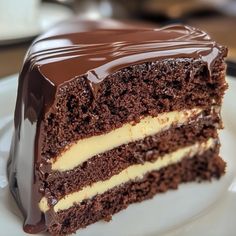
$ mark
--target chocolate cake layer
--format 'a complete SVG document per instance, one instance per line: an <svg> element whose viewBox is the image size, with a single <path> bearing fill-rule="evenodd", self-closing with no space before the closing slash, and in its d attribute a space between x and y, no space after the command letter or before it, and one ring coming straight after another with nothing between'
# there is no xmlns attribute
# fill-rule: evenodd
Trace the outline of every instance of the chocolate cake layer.
<svg viewBox="0 0 236 236"><path fill-rule="evenodd" d="M66 210L55 213L51 211L47 213L47 218L49 219L50 225L48 225L49 231L52 235L62 235L75 232L78 228L82 228L99 220L103 219L107 220L111 219L112 214L116 213L125 208L132 203L139 202L153 197L157 193L165 192L169 189L176 189L180 183L194 181L211 180L212 177L219 178L224 173L225 167L225 163L218 155L218 148L215 150L211 149L202 154L189 159L187 158L179 163L171 165L158 171L154 171L147 174L145 176L142 180L133 182L132 181L109 191L101 195L98 195L92 199L87 200Z"/></svg>
<svg viewBox="0 0 236 236"><path fill-rule="evenodd" d="M66 172L54 171L49 174L43 175L38 172L40 180L42 184L41 188L46 196L53 203L65 195L78 190L85 186L90 185L94 182L105 180L127 168L130 165L142 163L146 161L154 161L158 158L168 153L175 151L180 148L191 145L197 142L203 142L211 138L217 139L217 132L216 127L219 123L219 116L213 117L206 117L190 124L179 127L173 127L156 135L148 137L142 140L124 145L107 152L95 156L74 169Z"/></svg>
<svg viewBox="0 0 236 236"><path fill-rule="evenodd" d="M150 115L155 116L161 113L198 107L208 107L212 105L220 105L226 86L224 79L225 65L223 59L224 54L221 54L212 66L212 73L210 77L206 64L203 61L190 59L172 59L132 66L121 70L109 76L100 83L95 100L85 78L79 78L69 82L66 86L59 89L55 102L55 106L49 109L43 124L42 141L42 157L47 159L60 155L60 152L78 140L83 138L101 134L120 127L127 122L134 122L144 116Z"/></svg>

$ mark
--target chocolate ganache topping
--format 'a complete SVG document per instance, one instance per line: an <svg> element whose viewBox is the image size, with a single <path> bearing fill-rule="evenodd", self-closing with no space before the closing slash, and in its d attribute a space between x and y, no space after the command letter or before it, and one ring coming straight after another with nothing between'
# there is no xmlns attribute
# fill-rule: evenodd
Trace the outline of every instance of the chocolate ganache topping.
<svg viewBox="0 0 236 236"><path fill-rule="evenodd" d="M42 123L50 107L54 104L57 91L61 86L65 86L70 81L81 77L86 78L96 99L96 92L99 88L99 84L109 75L123 68L140 63L172 58L187 58L200 59L206 63L210 74L212 64L224 48L217 44L204 32L191 27L180 25L175 25L159 28L135 27L112 21L84 21L72 20L59 25L35 40L27 53L22 71L19 78L19 83L17 101L15 112L14 131L8 166L8 172L11 190L25 217L24 230L31 233L47 230L47 223L53 215L53 211L45 215L39 210L38 203L43 196L39 181L35 173L35 167L40 164L41 158L40 141L40 134L42 130Z"/></svg>
<svg viewBox="0 0 236 236"><path fill-rule="evenodd" d="M191 27L179 25L175 25L159 28L116 28L102 27L101 23L96 29L90 28L71 33L67 32L63 33L64 29L62 26L59 36L49 32L49 33L35 41L28 53L27 60L31 61L32 65L37 67L41 75L50 82L52 86L57 87L79 76L85 76L91 84L92 89L110 74L115 72L120 69L135 64L155 60L170 58L188 58L201 59L207 63L209 70L216 57L221 49L206 33L197 29Z"/></svg>

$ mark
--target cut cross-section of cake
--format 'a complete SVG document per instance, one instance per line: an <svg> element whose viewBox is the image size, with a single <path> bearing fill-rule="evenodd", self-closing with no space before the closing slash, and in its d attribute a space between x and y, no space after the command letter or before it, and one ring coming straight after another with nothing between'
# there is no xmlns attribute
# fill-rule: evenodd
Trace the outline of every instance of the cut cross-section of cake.
<svg viewBox="0 0 236 236"><path fill-rule="evenodd" d="M225 64L224 59L227 53L227 49L213 41L205 32L188 26L174 25L156 29L152 28L126 26L121 23L110 21L82 21L73 20L57 26L34 41L27 54L20 77L15 114L15 129L11 149L8 170L11 190L25 218L24 231L32 233L47 231L53 235L65 235L102 219L110 219L111 215L125 208L130 204L151 198L157 193L177 188L181 182L209 180L214 177L218 178L225 172L225 163L219 156L219 141L217 132L222 126L220 111L223 96L227 86L225 79Z"/></svg>

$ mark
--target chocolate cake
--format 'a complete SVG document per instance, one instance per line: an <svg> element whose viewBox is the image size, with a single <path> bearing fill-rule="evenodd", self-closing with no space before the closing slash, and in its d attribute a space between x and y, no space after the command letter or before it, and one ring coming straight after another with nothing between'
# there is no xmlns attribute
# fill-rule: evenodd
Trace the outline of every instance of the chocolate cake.
<svg viewBox="0 0 236 236"><path fill-rule="evenodd" d="M219 156L220 145L217 130L222 128L220 110L224 93L227 87L225 80L225 58L228 50L212 40L208 34L196 28L180 25L173 25L160 28L132 27L116 22L82 22L75 20L59 25L34 41L26 56L23 68L20 74L17 100L15 112L14 131L8 168L10 188L24 216L24 231L31 233L36 233L46 231L53 235L66 235L102 219L109 220L113 214L125 208L130 204L152 198L155 194L165 192L170 189L177 189L178 185L185 182L209 180L220 177L225 172L225 163Z"/></svg>

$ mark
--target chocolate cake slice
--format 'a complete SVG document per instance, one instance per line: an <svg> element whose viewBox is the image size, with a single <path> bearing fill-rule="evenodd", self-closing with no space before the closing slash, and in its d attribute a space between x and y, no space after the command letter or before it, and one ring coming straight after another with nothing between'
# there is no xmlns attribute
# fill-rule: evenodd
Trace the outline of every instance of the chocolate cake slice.
<svg viewBox="0 0 236 236"><path fill-rule="evenodd" d="M203 31L188 26L174 25L161 28L129 27L117 22L81 22L74 20L58 26L35 40L27 53L22 71L20 75L15 115L15 126L8 168L10 188L25 218L24 231L31 233L46 231L53 235L66 235L102 219L110 219L113 214L125 208L130 204L152 198L155 194L177 188L180 183L192 181L201 181L219 177L225 172L225 163L219 156L219 142L217 130L222 128L220 113L222 98L227 87L225 80L225 64L224 59L227 53L227 49L215 42Z"/></svg>

